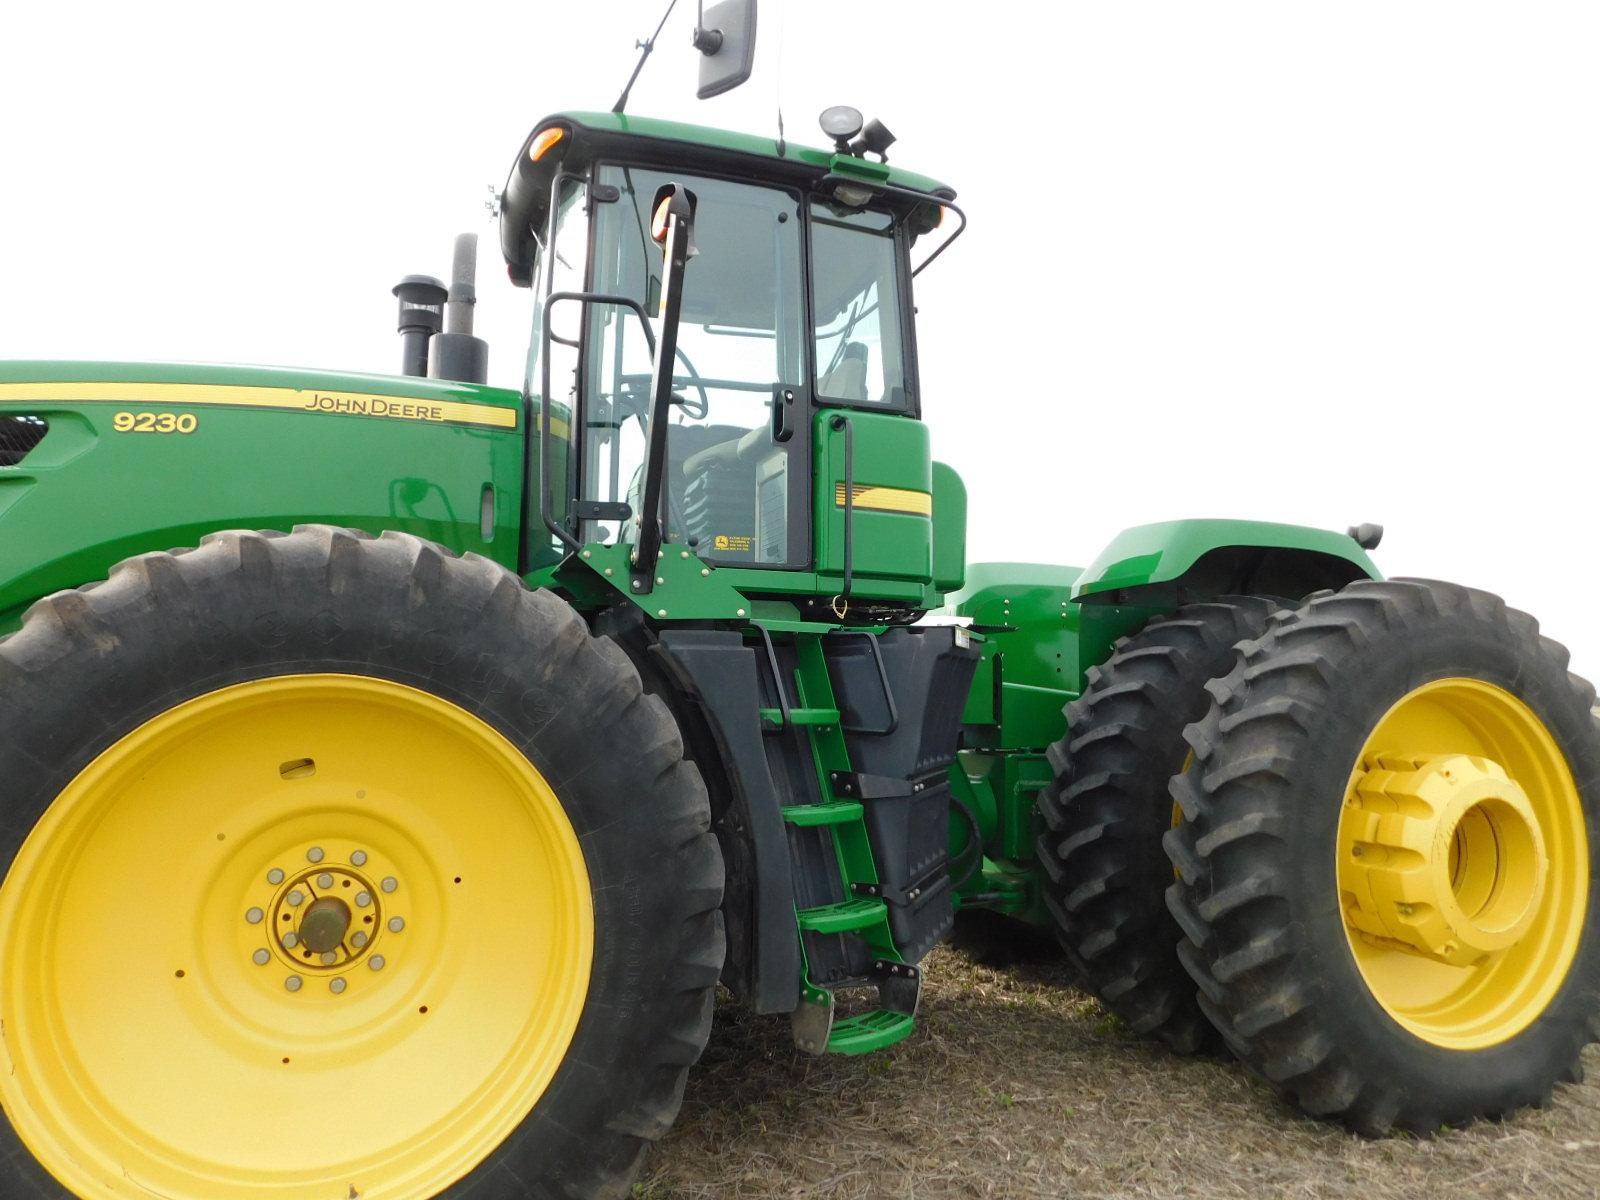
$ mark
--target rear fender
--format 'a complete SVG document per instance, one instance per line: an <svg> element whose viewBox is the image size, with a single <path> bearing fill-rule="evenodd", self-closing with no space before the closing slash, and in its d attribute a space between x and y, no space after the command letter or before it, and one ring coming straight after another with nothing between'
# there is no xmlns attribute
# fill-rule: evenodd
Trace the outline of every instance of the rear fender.
<svg viewBox="0 0 1600 1200"><path fill-rule="evenodd" d="M1359 578L1382 578L1366 551L1345 533L1299 526L1251 521L1201 519L1160 523L1130 528L1119 534L1084 571L1073 588L1073 601L1081 610L1079 661L1083 669L1105 660L1116 640L1138 629L1154 616L1170 612L1182 605L1226 595L1249 594L1277 598L1289 605L1318 590L1339 588Z"/></svg>

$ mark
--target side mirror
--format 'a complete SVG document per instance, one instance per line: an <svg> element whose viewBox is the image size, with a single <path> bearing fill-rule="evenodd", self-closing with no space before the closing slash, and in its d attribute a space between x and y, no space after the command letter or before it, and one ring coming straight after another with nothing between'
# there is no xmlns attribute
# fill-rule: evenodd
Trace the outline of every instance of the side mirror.
<svg viewBox="0 0 1600 1200"><path fill-rule="evenodd" d="M727 92L747 81L753 71L756 31L756 0L722 0L703 11L694 34L693 44L702 54L697 95L701 100Z"/></svg>

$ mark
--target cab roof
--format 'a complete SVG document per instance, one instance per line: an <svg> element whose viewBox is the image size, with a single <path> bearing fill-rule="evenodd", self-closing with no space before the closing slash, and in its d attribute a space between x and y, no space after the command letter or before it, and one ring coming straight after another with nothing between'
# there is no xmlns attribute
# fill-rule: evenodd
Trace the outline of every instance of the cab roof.
<svg viewBox="0 0 1600 1200"><path fill-rule="evenodd" d="M548 205L550 184L558 165L579 169L598 159L621 158L630 162L695 171L716 172L810 189L828 175L842 175L953 200L955 191L934 179L871 159L788 142L780 146L778 139L622 113L570 111L553 114L538 123L522 146L508 178L501 209L501 245L514 281L525 286L534 253L533 232L542 226ZM535 162L528 157L538 135L558 125L567 133Z"/></svg>
<svg viewBox="0 0 1600 1200"><path fill-rule="evenodd" d="M592 140L634 145L641 141L685 143L692 149L686 153L679 147L686 163L695 161L694 147L713 157L720 152L783 163L800 164L819 177L831 170L855 171L865 167L874 179L913 190L954 197L953 191L933 179L891 165L787 141L780 153L778 140L750 134L621 113L601 112L564 112L539 123L541 129L561 119L587 132Z"/></svg>

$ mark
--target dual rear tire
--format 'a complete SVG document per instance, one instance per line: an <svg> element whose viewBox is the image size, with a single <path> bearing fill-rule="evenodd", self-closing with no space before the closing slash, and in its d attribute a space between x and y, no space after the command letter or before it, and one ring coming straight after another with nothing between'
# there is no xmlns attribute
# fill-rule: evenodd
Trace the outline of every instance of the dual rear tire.
<svg viewBox="0 0 1600 1200"><path fill-rule="evenodd" d="M1185 1051L1208 1044L1196 1016L1246 1064L1309 1113L1335 1118L1368 1135L1399 1128L1422 1132L1547 1101L1555 1083L1580 1077L1580 1050L1600 1034L1600 901L1589 856L1600 832L1600 746L1590 685L1567 671L1567 652L1492 595L1447 584L1402 580L1358 583L1275 615L1204 688L1199 713L1177 744L1163 742L1171 789L1150 786L1152 773L1096 771L1108 745L1127 747L1125 735L1104 732L1096 712L1111 704L1145 641L1171 640L1158 621L1127 642L1086 689L1076 723L1056 755L1065 766L1046 811L1051 827L1040 854L1054 856L1063 883L1050 889L1068 947L1117 950L1121 977L1079 950L1085 981L1113 1010ZM1098 898L1086 904L1066 866L1099 846ZM1162 822L1167 878L1158 881L1148 840L1111 841L1101 829L1154 831ZM1195 693L1177 690L1142 727L1178 727ZM1107 788L1120 777L1131 816L1116 813ZM1161 928L1152 915L1159 895L1176 924ZM1104 980L1133 979L1138 987L1106 987Z"/></svg>
<svg viewBox="0 0 1600 1200"><path fill-rule="evenodd" d="M1047 828L1037 848L1047 874L1046 902L1065 954L1084 986L1139 1034L1157 1038L1182 1054L1220 1047L1219 1035L1197 1005L1194 984L1172 950L1183 933L1166 907L1165 894L1174 872L1161 841L1175 821L1167 784L1189 761L1184 727L1204 716L1209 701L1205 683L1231 669L1236 643L1261 634L1275 606L1263 598L1233 597L1215 602L1188 605L1118 642L1107 662L1088 669L1084 693L1066 707L1068 734L1048 751L1056 777L1041 795L1040 809Z"/></svg>

